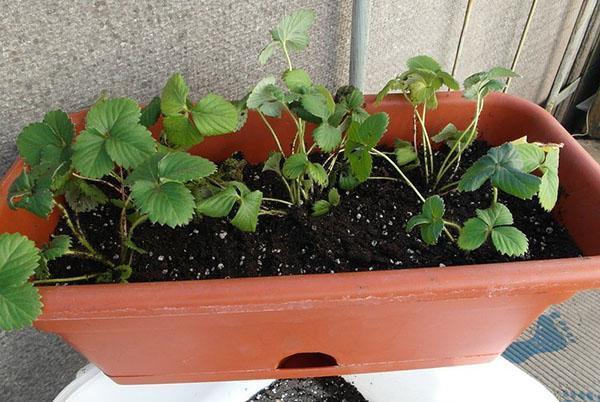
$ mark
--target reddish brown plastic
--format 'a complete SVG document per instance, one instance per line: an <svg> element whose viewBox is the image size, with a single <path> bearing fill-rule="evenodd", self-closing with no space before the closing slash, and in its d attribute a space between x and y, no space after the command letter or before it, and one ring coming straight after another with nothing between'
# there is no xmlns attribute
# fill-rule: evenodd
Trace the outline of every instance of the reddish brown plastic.
<svg viewBox="0 0 600 402"><path fill-rule="evenodd" d="M128 384L318 376L442 366L489 361L499 354L548 306L565 300L579 290L600 286L600 167L546 111L528 101L502 94L489 95L480 122L482 136L494 145L527 134L530 140L565 143L561 156L560 176L563 192L555 213L577 242L587 257L555 260L389 271L240 279L57 287L41 288L45 308L35 327L58 334L120 384ZM253 113L241 133L208 139L194 151L220 160L232 152L240 149L251 162L262 161L274 145L269 133ZM4 179L0 203L0 231L19 231L41 242L47 238L56 222L55 218L45 221L27 214L8 210L4 198L8 185L21 168L17 163ZM440 107L427 115L431 133L451 122L465 128L475 107L456 93L440 94ZM409 138L412 128L411 108L398 97L390 97L379 107L369 106L370 111L383 110L390 114L390 127L385 141L398 137ZM273 120L276 129L290 141L294 128L289 120ZM80 128L84 114L72 115Z"/></svg>

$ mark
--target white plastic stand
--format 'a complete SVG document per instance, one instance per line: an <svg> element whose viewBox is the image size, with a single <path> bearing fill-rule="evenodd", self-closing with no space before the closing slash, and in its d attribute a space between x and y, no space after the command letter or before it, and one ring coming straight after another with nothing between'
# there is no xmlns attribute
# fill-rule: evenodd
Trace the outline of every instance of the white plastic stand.
<svg viewBox="0 0 600 402"><path fill-rule="evenodd" d="M369 402L514 402L557 402L556 398L542 385L526 373L503 358L499 358L492 362L486 364L369 374L351 375L343 377L354 385ZM133 401L156 402L176 401L181 402L244 402L260 390L270 384L274 380L265 380L149 385L117 385L93 365L88 365L79 372L76 379L70 384L55 398L54 402L129 402Z"/></svg>

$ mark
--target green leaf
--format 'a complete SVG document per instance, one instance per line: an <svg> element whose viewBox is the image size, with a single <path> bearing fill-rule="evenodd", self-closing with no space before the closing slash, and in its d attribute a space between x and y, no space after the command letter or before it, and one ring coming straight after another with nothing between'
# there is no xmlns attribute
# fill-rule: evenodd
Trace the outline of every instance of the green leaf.
<svg viewBox="0 0 600 402"><path fill-rule="evenodd" d="M396 140L394 153L396 158L396 161L399 166L404 166L416 161L418 157L413 145L411 142L402 140Z"/></svg>
<svg viewBox="0 0 600 402"><path fill-rule="evenodd" d="M302 96L301 101L302 107L308 112L313 115L322 119L322 121L326 121L331 115L333 111L330 110L328 104L328 99L320 93L316 92L313 93L309 93Z"/></svg>
<svg viewBox="0 0 600 402"><path fill-rule="evenodd" d="M476 211L476 216L480 219L487 224L490 228L495 226L508 225L513 225L513 218L512 214L508 208L504 205L500 203L494 203L492 206L484 210L478 209Z"/></svg>
<svg viewBox="0 0 600 402"><path fill-rule="evenodd" d="M325 200L317 200L312 206L312 216L318 217L327 214L330 210L331 206L330 202L329 202Z"/></svg>
<svg viewBox="0 0 600 402"><path fill-rule="evenodd" d="M71 246L71 237L67 235L58 235L53 237L49 242L45 244L41 251L42 256L45 260L50 261L54 260L63 256L70 250Z"/></svg>
<svg viewBox="0 0 600 402"><path fill-rule="evenodd" d="M399 90L404 90L406 86L404 81L397 78L394 78L386 83L386 84L379 92L376 96L375 104L380 104L387 94L392 91Z"/></svg>
<svg viewBox="0 0 600 402"><path fill-rule="evenodd" d="M500 227L495 227L492 231L491 235L492 241L496 249L502 254L510 256L520 256L526 253L528 249L528 240L524 233L514 227L508 226L502 226Z"/></svg>
<svg viewBox="0 0 600 402"><path fill-rule="evenodd" d="M175 73L168 80L161 94L160 103L162 113L167 116L179 114L187 109L187 99L189 92L188 88L183 77L180 73Z"/></svg>
<svg viewBox="0 0 600 402"><path fill-rule="evenodd" d="M140 123L147 128L149 128L154 125L155 125L159 118L161 113L161 101L160 97L156 96L141 110Z"/></svg>
<svg viewBox="0 0 600 402"><path fill-rule="evenodd" d="M408 222L405 229L409 232L417 226L420 226L421 236L426 243L432 245L436 244L444 226L443 216L445 212L445 206L443 200L440 196L436 195L427 198L422 206L422 210L420 214L412 217Z"/></svg>
<svg viewBox="0 0 600 402"><path fill-rule="evenodd" d="M259 81L250 94L247 101L247 108L258 110L264 114L271 117L279 117L283 108L282 100L283 98L283 92L275 85L276 81L275 77L269 76Z"/></svg>
<svg viewBox="0 0 600 402"><path fill-rule="evenodd" d="M338 206L340 203L340 195L337 189L338 188L331 188L329 192L328 193L328 202L333 206Z"/></svg>
<svg viewBox="0 0 600 402"><path fill-rule="evenodd" d="M525 173L529 173L537 169L544 161L545 156L544 152L538 145L531 143L521 143L513 145L517 151L522 162L521 170L525 172Z"/></svg>
<svg viewBox="0 0 600 402"><path fill-rule="evenodd" d="M259 63L262 65L266 64L269 59L272 55L274 51L279 45L277 42L272 42L262 49L259 55Z"/></svg>
<svg viewBox="0 0 600 402"><path fill-rule="evenodd" d="M342 134L338 127L333 127L326 122L322 122L312 133L313 138L321 150L325 152L330 152L337 148L341 142Z"/></svg>
<svg viewBox="0 0 600 402"><path fill-rule="evenodd" d="M203 215L215 218L224 217L228 215L233 207L234 203L240 198L234 186L229 186L207 198L197 202L197 211Z"/></svg>
<svg viewBox="0 0 600 402"><path fill-rule="evenodd" d="M34 275L36 279L42 280L50 278L50 274L46 259L41 257L39 263L34 272Z"/></svg>
<svg viewBox="0 0 600 402"><path fill-rule="evenodd" d="M209 94L203 98L192 108L191 112L193 120L199 132L205 136L211 136L220 135L233 132L236 130L238 122L238 111L234 105L219 95Z"/></svg>
<svg viewBox="0 0 600 402"><path fill-rule="evenodd" d="M558 171L559 157L559 148L551 148L546 155L545 161L540 169L543 173L540 184L538 195L540 204L547 212L553 209L558 199L559 181Z"/></svg>
<svg viewBox="0 0 600 402"><path fill-rule="evenodd" d="M442 79L443 82L449 89L454 90L458 90L460 87L459 83L458 83L452 75L444 71L437 71L437 76Z"/></svg>
<svg viewBox="0 0 600 402"><path fill-rule="evenodd" d="M106 150L105 140L99 132L93 129L82 131L78 137L74 146L73 162L74 168L85 176L93 178L99 178L108 174L113 169L113 163L109 155Z"/></svg>
<svg viewBox="0 0 600 402"><path fill-rule="evenodd" d="M165 224L171 227L187 224L191 219L193 215L195 206L193 197L190 191L183 184L174 182L168 182L160 184L154 183L147 181L137 181L132 187L131 195L141 212L148 215L150 221L154 223Z"/></svg>
<svg viewBox="0 0 600 402"><path fill-rule="evenodd" d="M139 124L135 124L127 127L119 126L115 126L110 135L105 141L106 151L113 161L118 165L127 169L135 167L144 161L149 156L156 151L156 143L152 137L150 132L143 126Z"/></svg>
<svg viewBox="0 0 600 402"><path fill-rule="evenodd" d="M431 71L435 72L436 71L441 70L441 66L432 58L425 55L421 55L408 59L407 63L407 67L412 70L417 69L422 69Z"/></svg>
<svg viewBox="0 0 600 402"><path fill-rule="evenodd" d="M357 178L356 178L350 174L345 172L340 173L339 182L339 186L344 190L352 190L357 187L360 183Z"/></svg>
<svg viewBox="0 0 600 402"><path fill-rule="evenodd" d="M281 152L272 152L268 158L265 162L263 167L262 172L268 171L272 171L276 173L281 176L282 175L281 168L281 161L283 156L282 156Z"/></svg>
<svg viewBox="0 0 600 402"><path fill-rule="evenodd" d="M479 248L486 240L491 230L485 222L478 218L471 218L465 222L458 238L458 244L461 249L469 251Z"/></svg>
<svg viewBox="0 0 600 402"><path fill-rule="evenodd" d="M305 173L307 166L309 162L306 154L302 153L293 154L286 159L283 165L283 173L286 178L291 179L296 179Z"/></svg>
<svg viewBox="0 0 600 402"><path fill-rule="evenodd" d="M361 107L364 103L364 97L361 91L355 88L354 88L350 94L345 97L345 102L348 108L348 109L352 110Z"/></svg>
<svg viewBox="0 0 600 402"><path fill-rule="evenodd" d="M43 149L47 146L53 146L57 148L61 147L61 141L55 134L51 127L44 123L34 123L25 127L21 132L17 138L17 146L21 157L25 162L31 166L38 165L41 161L41 156Z"/></svg>
<svg viewBox="0 0 600 402"><path fill-rule="evenodd" d="M314 22L315 16L314 11L308 10L299 10L283 18L279 24L271 31L272 39L275 41L280 43L289 50L300 51L307 47L309 42L308 31Z"/></svg>
<svg viewBox="0 0 600 402"><path fill-rule="evenodd" d="M95 104L87 114L86 129L78 137L74 147L73 161L76 168L85 175L95 178L105 176L112 168L112 161L125 168L135 167L142 162L155 151L156 144L148 130L139 123L140 115L140 109L135 101L125 98L117 98L108 100Z"/></svg>
<svg viewBox="0 0 600 402"><path fill-rule="evenodd" d="M321 164L317 163L308 163L307 168L307 172L309 177L321 187L326 187L328 184L328 175L324 168Z"/></svg>
<svg viewBox="0 0 600 402"><path fill-rule="evenodd" d="M11 209L19 208L23 208L41 217L46 217L52 212L54 196L50 188L51 182L50 177L46 176L37 178L28 173L24 170L11 185L8 194L8 204Z"/></svg>
<svg viewBox="0 0 600 402"><path fill-rule="evenodd" d="M371 173L372 169L372 158L367 150L363 149L364 150L356 150L346 154L346 157L350 165L351 171L353 176L361 183L367 180Z"/></svg>
<svg viewBox="0 0 600 402"><path fill-rule="evenodd" d="M282 78L286 85L290 90L295 92L299 92L308 87L312 86L312 81L310 77L306 71L302 69L294 69L290 70L286 70L283 74Z"/></svg>
<svg viewBox="0 0 600 402"><path fill-rule="evenodd" d="M231 221L232 224L242 231L251 232L255 232L258 221L258 217L263 195L261 191L256 190L247 194L243 195L239 201L239 207L234 217Z"/></svg>
<svg viewBox="0 0 600 402"><path fill-rule="evenodd" d="M0 287L0 328L4 330L11 330L20 329L31 325L36 318L41 314L41 309L42 305L40 296L37 289L32 286L29 282L17 287Z"/></svg>
<svg viewBox="0 0 600 402"><path fill-rule="evenodd" d="M514 78L519 77L519 74L515 73L515 72L508 68L500 67L493 67L487 73L488 77L493 79L496 78L505 78L510 77Z"/></svg>
<svg viewBox="0 0 600 402"><path fill-rule="evenodd" d="M189 117L185 114L180 115L166 116L163 120L163 125L166 135L168 143L184 149L187 149L203 141L203 137L189 119Z"/></svg>
<svg viewBox="0 0 600 402"><path fill-rule="evenodd" d="M128 279L131 277L133 270L131 266L126 264L122 264L115 267L115 270L119 275L118 281L121 283L127 283Z"/></svg>
<svg viewBox="0 0 600 402"><path fill-rule="evenodd" d="M64 111L60 110L57 110L46 113L44 117L43 122L50 127L53 131L55 135L60 141L61 147L67 146L71 144L74 136L75 130L74 126L68 115Z"/></svg>
<svg viewBox="0 0 600 402"><path fill-rule="evenodd" d="M469 168L462 177L459 183L458 187L460 191L473 191L481 187L486 180L491 179L492 185L511 195L524 199L529 199L538 192L540 181L538 177L521 171L522 167L522 162L513 144L506 143L501 146L490 149L487 154L482 157Z"/></svg>
<svg viewBox="0 0 600 402"><path fill-rule="evenodd" d="M158 173L161 178L181 182L185 182L198 179L209 176L216 171L216 165L211 161L199 156L195 156L185 152L173 152L167 154L162 157L158 164Z"/></svg>
<svg viewBox="0 0 600 402"><path fill-rule="evenodd" d="M389 121L388 115L382 112L381 113L377 113L370 116L360 125L358 132L360 138L360 142L370 148L375 147L386 131Z"/></svg>
<svg viewBox="0 0 600 402"><path fill-rule="evenodd" d="M17 233L12 234L4 233L0 235L0 329L7 330L19 329L30 325L40 315L42 306L39 294L32 284L27 282L30 276L32 276L39 265L40 258L39 251L33 242L22 235Z"/></svg>
<svg viewBox="0 0 600 402"><path fill-rule="evenodd" d="M39 252L34 243L26 237L18 233L9 234L4 233L0 235L0 288L19 286L26 282L33 274L40 258Z"/></svg>

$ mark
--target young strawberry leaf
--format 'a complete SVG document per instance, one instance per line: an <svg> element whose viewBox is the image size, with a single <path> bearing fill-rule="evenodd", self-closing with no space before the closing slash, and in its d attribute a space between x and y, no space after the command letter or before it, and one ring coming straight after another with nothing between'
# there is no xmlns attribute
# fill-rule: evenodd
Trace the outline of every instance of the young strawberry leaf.
<svg viewBox="0 0 600 402"><path fill-rule="evenodd" d="M522 171L522 163L518 153L513 144L506 143L500 146L490 149L487 154L482 157L471 166L460 179L458 187L459 191L474 191L481 187L488 179L491 180L492 185L511 195L524 199L530 199L538 192L540 184L540 179L536 176L526 173Z"/></svg>
<svg viewBox="0 0 600 402"><path fill-rule="evenodd" d="M322 216L330 212L331 207L331 203L325 200L317 200L312 206L312 216L317 217Z"/></svg>
<svg viewBox="0 0 600 402"><path fill-rule="evenodd" d="M466 78L463 84L465 89L463 95L466 99L475 99L478 97L484 98L490 92L502 90L505 86L504 81L498 80L510 77L514 78L520 76L511 70L503 67L495 67L487 71L476 73Z"/></svg>
<svg viewBox="0 0 600 402"><path fill-rule="evenodd" d="M559 157L559 148L551 148L546 154L545 160L540 169L543 174L542 174L538 196L540 204L547 212L553 209L558 199L559 181L558 173Z"/></svg>
<svg viewBox="0 0 600 402"><path fill-rule="evenodd" d="M398 166L405 166L411 164L418 165L418 157L413 145L412 142L397 139L395 142L395 147L394 152Z"/></svg>
<svg viewBox="0 0 600 402"><path fill-rule="evenodd" d="M180 115L165 116L163 120L163 125L168 143L183 149L187 149L203 141L203 137L191 121L187 113Z"/></svg>
<svg viewBox="0 0 600 402"><path fill-rule="evenodd" d="M192 107L191 112L193 120L199 132L205 136L211 136L220 135L236 131L238 120L238 111L234 105L219 95L209 94Z"/></svg>
<svg viewBox="0 0 600 402"><path fill-rule="evenodd" d="M179 73L175 73L168 80L161 94L160 100L161 110L164 115L169 116L178 115L186 111L187 111L187 105L189 90L182 75Z"/></svg>
<svg viewBox="0 0 600 402"><path fill-rule="evenodd" d="M464 131L459 130L451 123L449 123L436 135L431 138L437 143L445 142L449 148L453 148L459 140L460 141L462 150L467 146L468 137L467 135L463 135Z"/></svg>
<svg viewBox="0 0 600 402"><path fill-rule="evenodd" d="M155 125L159 118L161 113L161 101L160 97L156 96L146 106L142 108L141 112L140 123L147 128L149 128L154 125Z"/></svg>
<svg viewBox="0 0 600 402"><path fill-rule="evenodd" d="M268 158L265 162L263 166L262 172L268 171L272 171L276 173L280 176L282 176L281 167L281 161L283 157L283 155L279 152L272 152Z"/></svg>
<svg viewBox="0 0 600 402"><path fill-rule="evenodd" d="M246 232L254 232L256 229L263 195L261 191L257 190L243 195L242 194L238 201L238 209L234 217L230 222L239 229Z"/></svg>
<svg viewBox="0 0 600 402"><path fill-rule="evenodd" d="M206 177L215 172L216 166L210 161L198 156L194 156L183 152L171 152L169 153L157 153L136 168L128 177L126 182L131 188L131 194L135 204L143 214L147 214L150 221L154 223L164 224L173 227L188 223L193 215L195 206L193 194L185 185L186 182Z"/></svg>
<svg viewBox="0 0 600 402"><path fill-rule="evenodd" d="M336 188L332 188L328 193L328 202L333 206L339 206L340 202L340 195L337 189Z"/></svg>
<svg viewBox="0 0 600 402"><path fill-rule="evenodd" d="M323 188L327 186L329 181L328 179L328 175L324 168L321 164L317 163L308 163L306 171L309 177L316 183Z"/></svg>
<svg viewBox="0 0 600 402"><path fill-rule="evenodd" d="M321 119L321 121L326 122L333 112L329 105L329 99L320 92L314 90L313 92L303 95L301 99L301 104L304 109L309 113Z"/></svg>
<svg viewBox="0 0 600 402"><path fill-rule="evenodd" d="M105 204L108 200L108 197L96 186L81 179L73 177L65 184L63 191L67 202L69 206L74 212L79 213L88 212L95 209L99 205Z"/></svg>
<svg viewBox="0 0 600 402"><path fill-rule="evenodd" d="M535 144L526 142L524 143L517 143L513 145L517 151L522 162L522 166L521 170L527 173L530 173L537 169L541 166L544 161L545 156L544 152L540 147Z"/></svg>
<svg viewBox="0 0 600 402"><path fill-rule="evenodd" d="M194 210L194 199L190 191L184 184L175 182L155 183L148 181L138 181L133 184L131 192L133 198L136 204L142 213L147 214L151 222L172 227L187 224L192 218Z"/></svg>
<svg viewBox="0 0 600 402"><path fill-rule="evenodd" d="M279 43L282 48L295 51L300 51L306 48L309 43L308 31L314 22L315 14L313 10L299 10L283 18L279 24L271 31L271 34L273 41Z"/></svg>
<svg viewBox="0 0 600 402"><path fill-rule="evenodd" d="M215 164L209 160L199 156L195 156L185 152L171 152L161 157L158 163L158 175L160 179L181 182L185 182L202 178L207 177L214 173L217 169Z"/></svg>
<svg viewBox="0 0 600 402"><path fill-rule="evenodd" d="M478 209L476 212L476 217L471 218L465 222L458 239L458 244L461 249L469 251L479 248L488 238L491 234L492 242L497 250L502 254L510 256L519 256L525 254L528 249L528 241L525 235L520 231L512 226L513 222L513 217L507 207L499 203L494 203L490 208L483 210Z"/></svg>
<svg viewBox="0 0 600 402"><path fill-rule="evenodd" d="M11 209L22 208L27 210L40 217L46 217L51 213L53 208L54 196L51 190L51 178L47 176L38 177L23 171L11 185L7 196L8 204Z"/></svg>
<svg viewBox="0 0 600 402"><path fill-rule="evenodd" d="M28 280L34 273L39 263L40 257L39 251L32 242L24 236L17 233L13 234L0 234L0 329L7 330L19 329L30 325L40 315L42 306L39 293Z"/></svg>
<svg viewBox="0 0 600 402"><path fill-rule="evenodd" d="M378 113L368 117L363 123L352 122L348 130L348 140L345 147L345 157L350 165L352 175L360 182L366 181L371 174L372 166L372 158L369 153L377 144L382 137L388 125L388 116L384 113Z"/></svg>
<svg viewBox="0 0 600 402"><path fill-rule="evenodd" d="M51 168L55 168L59 163L68 162L72 140L74 135L74 127L67 114L59 110L47 112L42 122L30 124L22 130L17 139L17 145L20 155L27 164L31 166L35 166L47 159L43 156L50 156L58 158Z"/></svg>
<svg viewBox="0 0 600 402"><path fill-rule="evenodd" d="M360 181L356 178L349 172L342 172L339 177L339 178L338 182L341 189L349 191L355 189L360 183Z"/></svg>
<svg viewBox="0 0 600 402"><path fill-rule="evenodd" d="M308 159L306 154L302 153L298 153L292 155L286 159L283 165L283 174L286 178L291 179L296 179L303 175L305 172L309 163Z"/></svg>
<svg viewBox="0 0 600 402"><path fill-rule="evenodd" d="M196 207L196 208L200 214L215 218L228 216L239 196L234 186L228 186L209 197L198 201Z"/></svg>
<svg viewBox="0 0 600 402"><path fill-rule="evenodd" d="M70 236L66 235L53 236L53 237L50 241L43 246L41 250L41 256L47 261L51 261L61 257L65 255L70 249L72 244L72 240Z"/></svg>
<svg viewBox="0 0 600 402"><path fill-rule="evenodd" d="M86 129L78 136L74 146L73 163L76 169L86 176L97 178L107 174L113 169L113 162L127 169L135 167L141 163L156 150L156 143L147 129L139 123L140 115L140 109L135 101L125 98L117 98L108 100L95 104L88 113L86 123Z"/></svg>
<svg viewBox="0 0 600 402"><path fill-rule="evenodd" d="M286 70L283 74L282 78L289 90L295 92L300 93L304 93L304 91L312 86L312 81L310 77L306 71L302 69L294 69L290 70Z"/></svg>
<svg viewBox="0 0 600 402"><path fill-rule="evenodd" d="M406 231L409 232L419 225L422 239L428 244L432 245L437 244L438 239L444 227L444 223L443 216L445 212L445 206L443 200L439 195L428 197L423 204L421 213L412 217L406 224Z"/></svg>
<svg viewBox="0 0 600 402"><path fill-rule="evenodd" d="M284 106L282 102L284 97L283 91L276 86L276 79L272 76L268 76L260 81L251 92L246 103L248 108L258 110L267 116L274 117L279 117Z"/></svg>
<svg viewBox="0 0 600 402"><path fill-rule="evenodd" d="M331 126L328 122L323 122L314 130L312 134L313 138L321 150L325 152L330 152L337 148L341 142L342 134L339 128Z"/></svg>

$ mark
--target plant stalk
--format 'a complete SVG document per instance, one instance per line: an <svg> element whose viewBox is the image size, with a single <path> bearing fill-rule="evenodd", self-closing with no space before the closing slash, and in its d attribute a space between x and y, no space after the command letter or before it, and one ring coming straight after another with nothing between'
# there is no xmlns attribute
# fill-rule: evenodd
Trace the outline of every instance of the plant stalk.
<svg viewBox="0 0 600 402"><path fill-rule="evenodd" d="M32 281L32 284L35 285L49 284L62 283L74 282L87 280L95 278L101 275L101 273L93 273L95 274L90 274L72 277L62 278L57 278L40 280L36 280Z"/></svg>

